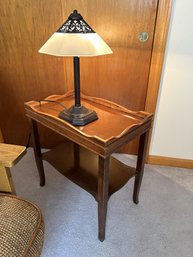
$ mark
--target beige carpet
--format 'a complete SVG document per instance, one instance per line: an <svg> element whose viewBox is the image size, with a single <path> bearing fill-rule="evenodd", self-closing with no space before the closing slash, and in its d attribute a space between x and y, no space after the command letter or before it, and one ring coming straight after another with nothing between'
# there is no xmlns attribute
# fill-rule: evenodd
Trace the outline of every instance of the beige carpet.
<svg viewBox="0 0 193 257"><path fill-rule="evenodd" d="M42 211L45 219L46 233L44 246L42 257L193 257L193 171L191 170L146 165L144 177L140 195L140 203L136 206L132 201L133 178L120 190L109 199L108 209L106 235L106 239L102 244L97 238L97 204L93 197L61 175L49 164L44 162L46 177L46 185L40 188L38 175L34 160L32 149L29 149L27 154L16 166L11 169L16 189L18 195L22 196L38 204ZM116 157L128 165L135 163L135 157L117 154Z"/></svg>

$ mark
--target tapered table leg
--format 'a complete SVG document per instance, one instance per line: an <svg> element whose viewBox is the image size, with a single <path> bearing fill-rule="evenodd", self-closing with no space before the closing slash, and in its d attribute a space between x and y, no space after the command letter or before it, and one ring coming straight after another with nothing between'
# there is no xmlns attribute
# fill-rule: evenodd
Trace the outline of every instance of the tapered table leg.
<svg viewBox="0 0 193 257"><path fill-rule="evenodd" d="M134 185L133 199L134 203L138 204L139 200L139 193L143 176L145 162L146 156L147 145L149 133L149 131L146 132L140 136L139 146L138 153L137 163L136 170L137 173L136 173Z"/></svg>
<svg viewBox="0 0 193 257"><path fill-rule="evenodd" d="M108 192L109 186L109 162L110 158L108 157L104 158L99 156L99 165L98 184L98 237L100 241L104 241L105 237L105 236L106 216L107 212Z"/></svg>
<svg viewBox="0 0 193 257"><path fill-rule="evenodd" d="M43 164L42 157L41 149L40 144L39 135L38 131L37 122L35 120L31 120L32 134L33 146L35 159L37 167L39 173L40 181L40 186L44 186L45 184L45 177Z"/></svg>
<svg viewBox="0 0 193 257"><path fill-rule="evenodd" d="M77 172L80 166L80 149L79 151L80 146L78 144L74 143L73 142L74 157L74 167Z"/></svg>

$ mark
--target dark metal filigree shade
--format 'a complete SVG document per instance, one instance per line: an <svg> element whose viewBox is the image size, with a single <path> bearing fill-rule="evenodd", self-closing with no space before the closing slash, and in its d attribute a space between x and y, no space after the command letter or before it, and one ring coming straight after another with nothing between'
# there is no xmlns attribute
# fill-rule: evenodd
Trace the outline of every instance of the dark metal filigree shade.
<svg viewBox="0 0 193 257"><path fill-rule="evenodd" d="M85 22L83 18L77 11L78 10L74 10L74 12L70 15L65 23L59 28L57 32L64 33L95 33L93 29Z"/></svg>

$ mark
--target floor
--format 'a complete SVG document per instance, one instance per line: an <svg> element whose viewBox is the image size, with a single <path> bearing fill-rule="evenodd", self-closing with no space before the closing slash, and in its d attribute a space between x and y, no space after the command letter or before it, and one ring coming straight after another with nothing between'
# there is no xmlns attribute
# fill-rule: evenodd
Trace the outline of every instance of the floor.
<svg viewBox="0 0 193 257"><path fill-rule="evenodd" d="M11 170L17 193L19 195L34 202L41 208L45 221L45 239L42 257L155 257L193 257L193 170L147 165L146 166L140 194L140 202L136 206L132 201L133 178L120 190L111 197L108 204L108 208L106 232L106 239L102 244L97 238L97 204L93 197L64 177L58 172L48 163L44 162L46 177L46 186L40 187L32 149L28 149L27 153L21 161L14 167ZM135 157L123 154L116 154L115 157L129 165L135 164Z"/></svg>

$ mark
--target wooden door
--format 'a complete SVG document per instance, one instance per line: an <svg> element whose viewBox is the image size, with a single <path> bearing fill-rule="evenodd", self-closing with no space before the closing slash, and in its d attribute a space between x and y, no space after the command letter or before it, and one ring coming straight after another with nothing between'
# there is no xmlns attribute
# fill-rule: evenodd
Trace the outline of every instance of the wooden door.
<svg viewBox="0 0 193 257"><path fill-rule="evenodd" d="M103 97L109 100L114 101L131 109L136 110L143 110L144 108L146 96L151 55L157 8L157 0L120 0L109 0L88 1L86 7L87 9L85 18L94 29L109 45L113 51L112 55L91 58L81 58L81 67L82 91L87 94L95 96ZM148 33L149 37L147 41L143 43L139 40L139 34L144 31ZM80 11L82 9L80 5Z"/></svg>
<svg viewBox="0 0 193 257"><path fill-rule="evenodd" d="M29 100L39 100L51 94L59 94L64 93L69 89L73 88L73 71L72 58L59 58L38 54L37 51L49 37L67 18L74 9L77 9L88 23L109 45L113 51L112 55L88 58L81 58L81 88L82 92L88 95L102 97L120 104L133 110L144 110L148 81L157 8L157 0L98 0L94 1L86 0L41 0L43 1L36 0L32 1L28 0L2 1L3 5L0 11L1 17L1 29L2 36L0 42L0 46L2 50L2 59L0 67L1 77L0 79L3 86L1 90L1 105L0 107L2 126L6 141L18 144L22 143L26 140L28 131L27 121L24 114L23 103ZM48 131L41 134L45 146L55 143L55 138ZM139 40L139 33L144 31L148 32L148 40L143 43ZM135 150L135 142L130 150Z"/></svg>
<svg viewBox="0 0 193 257"><path fill-rule="evenodd" d="M132 110L144 110L147 90L150 65L155 27L158 2L157 0L110 0L88 1L70 1L70 4L63 0L63 6L64 14L70 13L75 5L77 9L88 23L108 44L114 50L112 55L96 57L81 58L81 91L87 95L96 96L111 100ZM123 148L123 151L136 152L136 142L138 139ZM149 35L147 41L143 42L138 39L141 32L145 32ZM68 84L71 86L72 76Z"/></svg>

